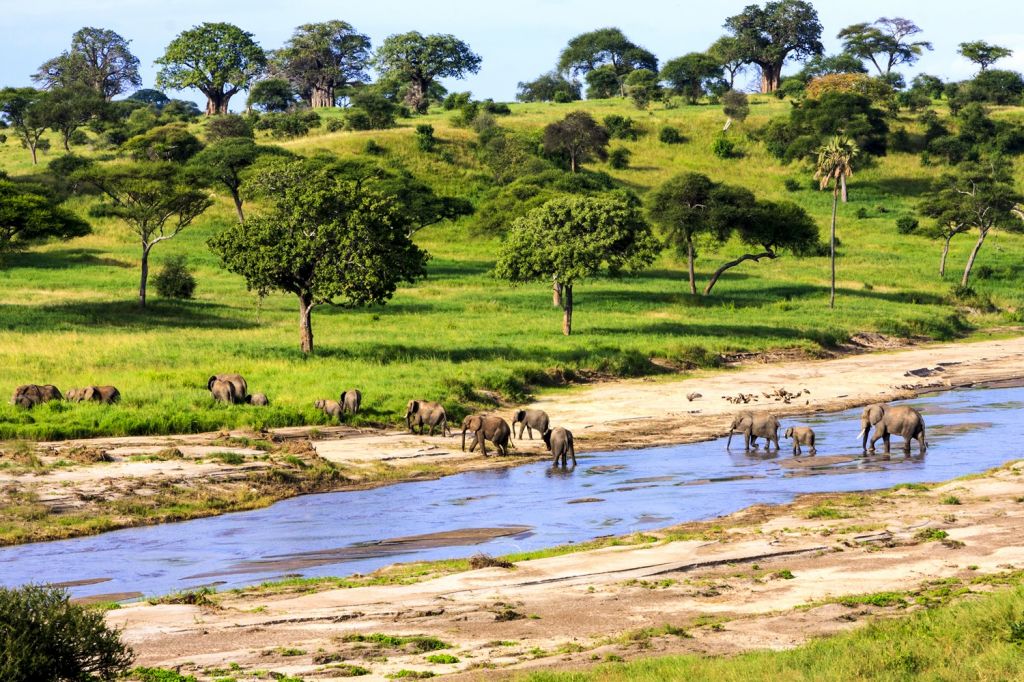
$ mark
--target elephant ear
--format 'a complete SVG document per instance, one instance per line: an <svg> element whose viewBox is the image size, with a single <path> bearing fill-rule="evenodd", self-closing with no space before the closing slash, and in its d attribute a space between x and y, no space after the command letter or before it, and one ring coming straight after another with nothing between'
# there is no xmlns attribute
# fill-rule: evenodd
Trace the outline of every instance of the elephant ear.
<svg viewBox="0 0 1024 682"><path fill-rule="evenodd" d="M884 415L885 411L885 405L874 405L869 408L869 418L871 423L876 424L881 421Z"/></svg>
<svg viewBox="0 0 1024 682"><path fill-rule="evenodd" d="M347 391L342 391L339 397L339 403L344 404L345 402L345 398Z"/></svg>
<svg viewBox="0 0 1024 682"><path fill-rule="evenodd" d="M409 408L409 412L414 413L420 412L419 411L419 401L410 401Z"/></svg>
<svg viewBox="0 0 1024 682"><path fill-rule="evenodd" d="M212 390L214 384L217 380L217 376L211 376L208 380L208 390Z"/></svg>
<svg viewBox="0 0 1024 682"><path fill-rule="evenodd" d="M86 401L90 401L94 400L96 392L96 387L90 386L83 390L82 398Z"/></svg>

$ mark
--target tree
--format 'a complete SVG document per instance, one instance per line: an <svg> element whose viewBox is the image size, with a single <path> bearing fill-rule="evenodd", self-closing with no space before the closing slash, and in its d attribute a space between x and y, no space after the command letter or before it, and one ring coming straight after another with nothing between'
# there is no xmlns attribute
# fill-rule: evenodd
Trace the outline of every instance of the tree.
<svg viewBox="0 0 1024 682"><path fill-rule="evenodd" d="M830 308L834 308L835 296L835 259L837 207L840 197L845 204L847 200L847 178L853 174L853 162L860 151L855 141L842 135L836 135L826 144L819 148L815 176L823 190L831 184L833 189L833 200L830 237L830 257L831 273Z"/></svg>
<svg viewBox="0 0 1024 682"><path fill-rule="evenodd" d="M228 270L244 276L248 287L262 294L281 289L298 297L301 349L307 355L313 352L312 310L325 303L347 307L386 303L400 284L424 276L427 254L418 248L408 236L409 226L400 202L393 197L368 189L349 179L335 177L328 168L312 169L302 161L275 165L256 175L252 181L255 191L273 196L272 208L216 235L207 242Z"/></svg>
<svg viewBox="0 0 1024 682"><path fill-rule="evenodd" d="M373 62L383 79L391 79L405 87L405 103L417 112L424 113L428 107L430 90L438 78L463 78L468 74L478 73L482 59L472 51L466 43L449 34L436 34L425 36L415 31L406 33L388 36L377 52Z"/></svg>
<svg viewBox="0 0 1024 682"><path fill-rule="evenodd" d="M146 88L136 91L127 98L128 101L135 102L139 102L152 107L158 111L162 110L171 101L166 94L158 90Z"/></svg>
<svg viewBox="0 0 1024 682"><path fill-rule="evenodd" d="M622 197L604 196L600 197L566 197L553 199L514 222L500 250L495 268L495 275L512 283L554 280L562 289L563 334L571 335L573 307L573 292L576 282L596 276L606 270L609 276L617 276L624 270L636 271L652 264L661 246L634 202Z"/></svg>
<svg viewBox="0 0 1024 682"><path fill-rule="evenodd" d="M948 191L949 187L944 182L937 190L926 194L919 208L922 214L935 220L935 235L943 240L943 246L939 266L940 279L945 277L947 259L952 239L958 235L969 232L972 226L972 219L962 200L962 195Z"/></svg>
<svg viewBox="0 0 1024 682"><path fill-rule="evenodd" d="M658 81L658 75L647 69L636 69L625 78L625 90L627 95L638 109L646 109L648 105L660 95L661 91Z"/></svg>
<svg viewBox="0 0 1024 682"><path fill-rule="evenodd" d="M247 106L265 112L281 112L288 111L296 102L296 94L290 82L283 78L270 78L256 82L251 88L247 100Z"/></svg>
<svg viewBox="0 0 1024 682"><path fill-rule="evenodd" d="M170 162L144 162L129 164L96 165L77 172L76 178L94 185L102 192L106 200L96 213L121 219L140 240L141 252L141 268L138 300L141 307L145 307L150 253L157 244L176 237L212 204L211 198L204 192L185 182L177 165Z"/></svg>
<svg viewBox="0 0 1024 682"><path fill-rule="evenodd" d="M31 88L17 88L7 87L0 91L0 119L14 130L24 148L29 149L34 165L38 164L37 151L48 147L48 141L41 139L49 124L44 115L45 103L48 93Z"/></svg>
<svg viewBox="0 0 1024 682"><path fill-rule="evenodd" d="M248 89L266 69L266 56L251 34L230 23L213 23L207 22L179 34L167 47L163 56L155 61L161 67L155 80L159 88L180 89L196 88L207 97L206 115L227 114L230 100L240 90Z"/></svg>
<svg viewBox="0 0 1024 682"><path fill-rule="evenodd" d="M958 53L970 61L976 64L980 67L980 71L984 72L990 66L1001 59L1012 56L1013 50L978 40L979 41L964 42L959 45Z"/></svg>
<svg viewBox="0 0 1024 682"><path fill-rule="evenodd" d="M717 59L705 53L698 53L694 52L672 60L666 63L662 69L660 76L662 80L668 82L671 91L686 98L689 103L694 104L703 96L716 91L720 92L726 90L726 85L722 66Z"/></svg>
<svg viewBox="0 0 1024 682"><path fill-rule="evenodd" d="M41 65L31 79L49 89L63 87L83 86L90 88L107 101L120 94L141 86L142 82L138 69L139 61L130 51L129 42L113 30L85 27L73 34L71 49Z"/></svg>
<svg viewBox="0 0 1024 682"><path fill-rule="evenodd" d="M775 92L781 81L781 71L786 60L794 57L800 59L823 53L823 46L820 40L822 28L816 11L811 4L802 0L779 0L767 2L763 8L753 5L747 6L743 12L727 19L724 25L738 42L738 49L745 63L755 64L761 69L761 92L766 93Z"/></svg>
<svg viewBox="0 0 1024 682"><path fill-rule="evenodd" d="M726 126L733 120L743 122L749 114L750 107L749 103L749 99L745 93L740 92L733 90L729 90L722 95L723 110L728 120Z"/></svg>
<svg viewBox="0 0 1024 682"><path fill-rule="evenodd" d="M40 99L38 106L41 119L47 126L60 135L64 149L70 152L70 141L76 131L94 118L102 117L105 113L106 102L98 93L79 84L66 87L54 88L44 97Z"/></svg>
<svg viewBox="0 0 1024 682"><path fill-rule="evenodd" d="M678 252L686 252L689 278L690 294L697 294L695 271L695 240L698 236L709 232L711 225L710 213L712 193L716 186L706 175L690 172L674 176L652 192L649 202L649 214L652 221L660 227L666 243L675 247Z"/></svg>
<svg viewBox="0 0 1024 682"><path fill-rule="evenodd" d="M609 132L597 123L587 112L578 111L569 113L562 121L549 124L544 130L544 147L546 152L550 154L564 155L568 159L571 172L576 173L580 164L595 157L603 161L607 156L606 150L609 140Z"/></svg>
<svg viewBox="0 0 1024 682"><path fill-rule="evenodd" d="M932 43L925 41L908 39L921 33L922 29L908 19L897 17L889 18L883 17L870 24L865 22L849 26L840 31L836 38L842 39L845 51L863 60L868 60L874 65L880 76L888 76L895 67L903 64L910 66L917 62L924 50L932 50Z"/></svg>
<svg viewBox="0 0 1024 682"><path fill-rule="evenodd" d="M34 243L53 238L65 240L90 234L90 226L73 213L62 208L43 188L23 185L0 179L0 256L23 248Z"/></svg>
<svg viewBox="0 0 1024 682"><path fill-rule="evenodd" d="M185 163L202 149L202 143L182 123L173 123L155 127L126 141L121 149L137 161L169 161L179 163Z"/></svg>
<svg viewBox="0 0 1024 682"><path fill-rule="evenodd" d="M349 23L338 20L304 24L297 28L285 46L273 53L271 63L272 72L288 81L311 108L334 107L340 92L369 80L367 72L371 59L371 43L369 37L356 31Z"/></svg>
<svg viewBox="0 0 1024 682"><path fill-rule="evenodd" d="M557 72L551 72L542 75L533 81L519 82L516 100L523 102L569 102L581 100L581 91L580 84L576 81L567 79Z"/></svg>
<svg viewBox="0 0 1024 682"><path fill-rule="evenodd" d="M244 172L252 166L262 154L287 155L285 150L275 147L266 147L258 145L251 139L243 137L232 137L219 140L211 144L191 158L188 165L188 176L203 184L210 185L217 184L227 189L233 201L239 222L244 222L243 202L241 192Z"/></svg>
<svg viewBox="0 0 1024 682"><path fill-rule="evenodd" d="M739 42L735 37L723 36L714 42L707 50L707 54L711 55L728 75L729 88L734 89L737 76L744 69L745 61Z"/></svg>
<svg viewBox="0 0 1024 682"><path fill-rule="evenodd" d="M557 68L560 72L571 75L587 75L602 67L611 67L609 72L614 75L621 96L626 97L625 78L631 72L638 69L645 69L657 73L658 69L657 59L652 53L629 40L619 28L604 28L579 35L571 39L560 55Z"/></svg>

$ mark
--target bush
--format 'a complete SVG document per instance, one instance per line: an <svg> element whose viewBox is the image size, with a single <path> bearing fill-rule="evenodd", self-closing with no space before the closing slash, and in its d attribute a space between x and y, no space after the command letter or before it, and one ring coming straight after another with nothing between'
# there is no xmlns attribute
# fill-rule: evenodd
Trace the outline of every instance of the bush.
<svg viewBox="0 0 1024 682"><path fill-rule="evenodd" d="M103 613L70 603L68 594L64 590L35 586L14 589L0 588L0 679L13 681L60 682L67 680L82 680L113 679L126 673L133 659L133 653L121 640L118 632L109 628L104 621Z"/></svg>
<svg viewBox="0 0 1024 682"><path fill-rule="evenodd" d="M154 284L159 295L166 298L181 299L189 299L193 297L196 286L196 281L188 267L187 258L183 255L177 255L167 260L163 268L154 279Z"/></svg>
<svg viewBox="0 0 1024 682"><path fill-rule="evenodd" d="M454 92L448 94L442 102L442 107L444 110L451 111L462 109L468 105L469 105L471 98L471 92Z"/></svg>
<svg viewBox="0 0 1024 682"><path fill-rule="evenodd" d="M371 138L364 144L364 153L371 155L382 155L386 153L387 149Z"/></svg>
<svg viewBox="0 0 1024 682"><path fill-rule="evenodd" d="M324 126L327 132L337 132L342 131L346 129L346 123L344 119L333 118L328 120Z"/></svg>
<svg viewBox="0 0 1024 682"><path fill-rule="evenodd" d="M246 119L236 114L226 114L210 117L206 124L206 138L208 142L234 137L242 137L252 139L254 135L252 127Z"/></svg>
<svg viewBox="0 0 1024 682"><path fill-rule="evenodd" d="M803 187L803 186L798 179L790 177L784 180L784 186L787 191L791 192L795 192L800 191Z"/></svg>
<svg viewBox="0 0 1024 682"><path fill-rule="evenodd" d="M352 106L346 114L346 124L349 129L358 130L386 129L394 126L396 117L400 112L400 108L391 100L382 94L370 88L362 88L350 97Z"/></svg>
<svg viewBox="0 0 1024 682"><path fill-rule="evenodd" d="M902 216L896 220L897 231L901 234L909 234L915 231L919 227L919 223L918 219L911 216Z"/></svg>
<svg viewBox="0 0 1024 682"><path fill-rule="evenodd" d="M429 152L435 148L437 140L434 136L434 127L428 124L420 124L416 126L415 133L418 148L423 151Z"/></svg>
<svg viewBox="0 0 1024 682"><path fill-rule="evenodd" d="M640 135L640 130L636 125L632 118L619 115L608 115L603 120L604 127L608 130L610 137L617 139L637 140Z"/></svg>
<svg viewBox="0 0 1024 682"><path fill-rule="evenodd" d="M685 138L676 127L666 126L659 131L659 139L662 143L669 144L679 144L685 142Z"/></svg>
<svg viewBox="0 0 1024 682"><path fill-rule="evenodd" d="M202 143L180 123L161 126L152 129L143 134L133 137L124 144L124 149L134 160L169 161L184 163L202 149Z"/></svg>
<svg viewBox="0 0 1024 682"><path fill-rule="evenodd" d="M723 135L719 135L714 141L711 148L712 152L716 157L724 159L732 158L735 154L735 146L733 142Z"/></svg>
<svg viewBox="0 0 1024 682"><path fill-rule="evenodd" d="M988 265L981 265L976 268L974 272L974 276L979 280L986 280L992 278L995 273L994 269Z"/></svg>
<svg viewBox="0 0 1024 682"><path fill-rule="evenodd" d="M620 147L614 149L609 153L608 162L611 168L616 169L624 169L628 167L631 153L628 149Z"/></svg>
<svg viewBox="0 0 1024 682"><path fill-rule="evenodd" d="M866 207L859 207L856 212L856 218L859 220L867 219L869 217L869 213Z"/></svg>
<svg viewBox="0 0 1024 682"><path fill-rule="evenodd" d="M482 104L483 110L491 115L500 116L510 115L512 113L509 104L502 102L495 102L491 99L487 99Z"/></svg>

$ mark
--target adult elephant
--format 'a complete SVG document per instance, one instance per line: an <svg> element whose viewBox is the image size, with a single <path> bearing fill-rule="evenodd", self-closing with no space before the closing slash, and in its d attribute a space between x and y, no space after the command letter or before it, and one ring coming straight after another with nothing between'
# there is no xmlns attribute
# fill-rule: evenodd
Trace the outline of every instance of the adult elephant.
<svg viewBox="0 0 1024 682"><path fill-rule="evenodd" d="M487 456L485 441L491 441L501 456L507 455L511 436L511 430L508 424L503 418L492 415L471 415L464 418L462 425L462 450L465 451L466 433L470 432L474 435L468 451L472 452L479 442L483 456Z"/></svg>
<svg viewBox="0 0 1024 682"><path fill-rule="evenodd" d="M358 389L349 389L342 392L339 397L339 401L344 411L353 414L358 414L361 406L362 395Z"/></svg>
<svg viewBox="0 0 1024 682"><path fill-rule="evenodd" d="M780 427L780 422L775 416L769 413L756 413L749 411L741 411L734 418L730 426L729 437L727 443L727 448L731 447L731 438L736 433L743 433L745 450L749 451L752 446L757 447L756 439L763 436L766 440L766 451L770 450L772 442L778 452L779 447L778 431Z"/></svg>
<svg viewBox="0 0 1024 682"><path fill-rule="evenodd" d="M442 436L450 436L451 432L444 407L438 403L432 401L412 400L407 403L407 411L405 417L409 432L415 432L414 427L418 426L421 436L425 427L429 427L429 435L433 436L436 428L441 428Z"/></svg>
<svg viewBox="0 0 1024 682"><path fill-rule="evenodd" d="M208 388L213 394L213 386L216 381L227 383L232 385L232 398L230 402L237 403L245 403L248 395L246 380L240 374L219 374L210 377L208 380Z"/></svg>
<svg viewBox="0 0 1024 682"><path fill-rule="evenodd" d="M910 455L912 440L917 439L919 443L919 454L923 455L926 451L925 424L920 411L908 406L893 406L886 404L873 404L864 408L861 419L862 429L858 437L862 439L862 449L866 452L875 452L875 442L882 438L884 444L884 454L890 454L890 439L893 434L903 437L903 450L905 457ZM868 445L868 432L872 426L876 428Z"/></svg>
<svg viewBox="0 0 1024 682"><path fill-rule="evenodd" d="M574 468L577 463L575 455L573 434L568 430L562 427L557 427L554 429L548 430L543 433L542 437L547 447L554 454L553 465L559 467L559 463L565 469L568 465L568 458L571 457Z"/></svg>
<svg viewBox="0 0 1024 682"><path fill-rule="evenodd" d="M548 429L549 425L549 416L543 410L529 409L520 409L515 412L513 418L513 433L518 439L522 439L524 431L528 432L531 441L533 438L533 431L537 430L539 434L543 435ZM518 434L515 434L515 428L518 423L519 429Z"/></svg>
<svg viewBox="0 0 1024 682"><path fill-rule="evenodd" d="M238 397L234 383L224 380L212 377L208 385L211 394L214 399L220 402L231 404L242 402Z"/></svg>
<svg viewBox="0 0 1024 682"><path fill-rule="evenodd" d="M82 388L74 388L69 390L66 395L67 400L73 402L92 401L104 404L112 404L120 401L121 395L119 391L116 387L108 385L109 386L89 386Z"/></svg>
<svg viewBox="0 0 1024 682"><path fill-rule="evenodd" d="M13 393L11 402L15 405L25 408L31 408L37 405L52 401L61 400L63 397L59 389L53 385L40 385L30 384L17 387Z"/></svg>

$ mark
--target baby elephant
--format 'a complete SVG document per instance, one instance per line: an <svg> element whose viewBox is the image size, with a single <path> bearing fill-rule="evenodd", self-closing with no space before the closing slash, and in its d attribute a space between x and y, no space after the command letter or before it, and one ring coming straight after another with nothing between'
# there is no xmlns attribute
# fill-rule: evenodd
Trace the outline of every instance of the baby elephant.
<svg viewBox="0 0 1024 682"><path fill-rule="evenodd" d="M360 391L356 389L351 389L341 392L338 402L343 406L343 411L353 414L358 414L360 409L362 396Z"/></svg>
<svg viewBox="0 0 1024 682"><path fill-rule="evenodd" d="M516 437L521 440L524 430L528 433L531 440L533 439L533 430L537 430L542 435L548 430L549 422L549 418L545 411L532 409L528 410L521 409L516 411L513 417L513 433L515 436L515 425L519 424L519 432Z"/></svg>
<svg viewBox="0 0 1024 682"><path fill-rule="evenodd" d="M471 432L473 436L469 451L473 451L479 443L483 455L487 456L485 441L491 441L501 456L507 455L510 444L511 431L507 422L500 417L491 415L471 415L464 418L462 425L462 449L465 450L466 432Z"/></svg>
<svg viewBox="0 0 1024 682"><path fill-rule="evenodd" d="M784 434L784 438L793 438L793 456L802 454L801 445L809 446L809 455L813 457L816 453L815 442L816 437L813 429L806 427L788 427Z"/></svg>
<svg viewBox="0 0 1024 682"><path fill-rule="evenodd" d="M558 467L561 459L561 466L565 469L568 465L568 457L572 458L573 468L577 464L575 455L573 433L562 427L557 427L554 429L547 430L543 433L542 437L547 447L554 455L553 465Z"/></svg>
<svg viewBox="0 0 1024 682"><path fill-rule="evenodd" d="M269 400L265 394L261 393L257 393L246 396L246 402L251 405L256 406L269 406Z"/></svg>
<svg viewBox="0 0 1024 682"><path fill-rule="evenodd" d="M40 385L30 384L17 387L13 393L11 403L17 406L29 409L37 405L52 401L62 400L63 396L57 387L53 385Z"/></svg>
<svg viewBox="0 0 1024 682"><path fill-rule="evenodd" d="M103 404L110 404L118 402L121 396L119 390L113 386L90 386L82 388L73 388L67 391L65 395L66 400L73 402L92 401L99 402Z"/></svg>
<svg viewBox="0 0 1024 682"><path fill-rule="evenodd" d="M324 412L324 414L337 419L341 422L343 415L343 408L338 402L333 400L320 399L314 402L314 406Z"/></svg>

